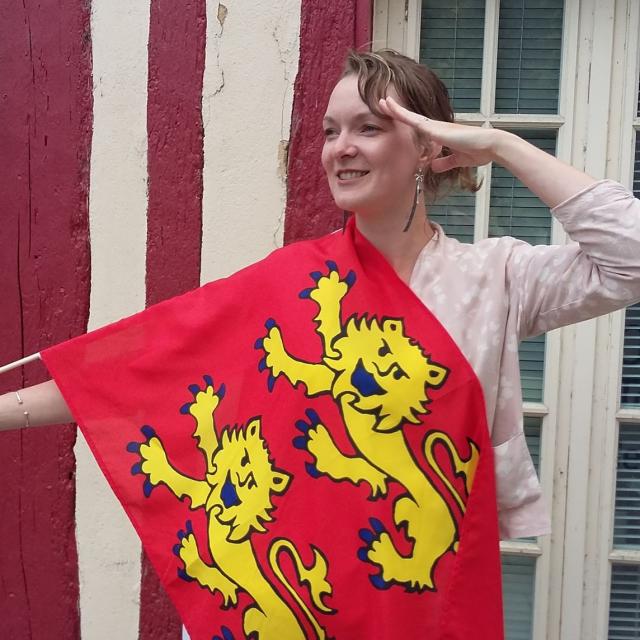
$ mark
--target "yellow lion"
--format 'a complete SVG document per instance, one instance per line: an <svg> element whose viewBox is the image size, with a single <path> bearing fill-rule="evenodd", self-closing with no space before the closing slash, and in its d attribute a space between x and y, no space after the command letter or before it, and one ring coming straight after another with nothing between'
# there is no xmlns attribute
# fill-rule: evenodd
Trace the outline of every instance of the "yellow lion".
<svg viewBox="0 0 640 640"><path fill-rule="evenodd" d="M272 520L272 494L284 494L290 481L290 475L273 467L262 434L259 418L252 418L245 427L224 428L218 440L213 414L225 392L224 384L215 392L210 376L206 376L204 389L190 385L195 400L183 406L181 412L193 416L196 426L193 435L206 461L205 479L192 478L177 471L168 460L162 441L148 425L141 429L147 441L129 443L128 450L139 455L141 460L133 466L132 472L146 475L143 488L147 498L155 486L163 483L179 500L190 499L190 509L204 508L208 515L208 545L214 564L210 566L202 559L191 524L178 533L180 541L173 549L184 565L178 572L183 579L196 582L201 586L221 594L224 607L236 606L240 589L247 592L255 602L243 612L243 628L247 638L253 634L262 640L304 640L306 636L300 621L266 578L257 560L251 542L252 532L265 532L263 524ZM301 597L287 581L279 566L279 555L284 552L293 559L300 582L308 584L311 599L316 608L323 613L333 613L323 602L323 597L333 592L327 577L328 564L320 551L312 546L314 558L311 567L305 567L296 548L289 540L280 537L272 542L269 549L269 562L274 573L296 601L313 627L320 640L327 636Z"/></svg>
<svg viewBox="0 0 640 640"><path fill-rule="evenodd" d="M360 558L379 567L381 574L370 577L375 587L386 588L395 582L409 589L436 589L433 573L437 561L448 551L456 552L458 540L457 520L430 477L421 470L405 440L401 427L406 423L418 424L429 400L426 389L443 386L449 371L425 354L419 344L405 335L403 321L396 318L379 319L353 315L342 325L341 302L356 279L352 271L341 281L335 262L328 261L328 275L312 272L315 286L302 292L299 297L314 300L320 309L314 319L323 344L323 358L318 364L298 360L287 352L280 329L272 318L266 322L267 335L255 344L265 355L259 365L259 370L268 370L270 390L279 376L284 376L294 387L303 382L310 397L329 393L339 406L350 439L357 455L346 455L338 449L328 429L313 410L307 410L307 419L296 423L302 434L293 440L295 447L309 451L314 459L306 467L311 475L368 484L373 499L386 495L388 480L400 483L407 492L394 502L393 517L398 530L403 526L414 547L409 555L400 554L380 520L370 519L371 529L362 530L360 534L366 545L360 552ZM456 475L462 476L469 495L479 456L478 447L469 439L467 457L462 457L449 437L444 432L432 431L425 437L423 449L427 464L444 484L463 515L466 502L436 462L434 452L437 445L445 447Z"/></svg>

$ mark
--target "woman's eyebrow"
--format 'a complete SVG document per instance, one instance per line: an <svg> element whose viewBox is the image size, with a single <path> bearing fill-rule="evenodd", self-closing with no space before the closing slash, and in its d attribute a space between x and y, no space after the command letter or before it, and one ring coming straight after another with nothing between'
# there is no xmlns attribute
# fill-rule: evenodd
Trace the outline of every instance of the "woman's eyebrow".
<svg viewBox="0 0 640 640"><path fill-rule="evenodd" d="M350 115L350 119L355 120L364 120L370 118L375 118L379 119L379 117L374 114L369 110L358 112L351 116ZM328 115L324 115L323 122L332 123L336 124L336 120L332 117Z"/></svg>

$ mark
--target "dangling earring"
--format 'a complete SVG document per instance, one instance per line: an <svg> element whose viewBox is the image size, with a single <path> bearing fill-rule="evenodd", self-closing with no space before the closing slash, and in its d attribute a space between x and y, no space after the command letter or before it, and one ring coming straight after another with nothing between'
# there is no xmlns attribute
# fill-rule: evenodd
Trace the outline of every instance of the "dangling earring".
<svg viewBox="0 0 640 640"><path fill-rule="evenodd" d="M423 191L424 175L424 169L419 167L415 175L415 180L416 184L415 191L415 196L411 211L408 218L407 222L402 232L407 232L411 225L419 200L420 196Z"/></svg>

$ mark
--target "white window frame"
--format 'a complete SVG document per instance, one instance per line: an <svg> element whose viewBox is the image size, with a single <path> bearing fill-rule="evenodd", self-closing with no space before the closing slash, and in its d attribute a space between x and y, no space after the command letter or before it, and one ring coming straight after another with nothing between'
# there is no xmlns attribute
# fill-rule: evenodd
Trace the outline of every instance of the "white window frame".
<svg viewBox="0 0 640 640"><path fill-rule="evenodd" d="M596 369L600 372L594 390L594 414L591 439L593 444L590 465L592 470L589 487L589 512L599 516L588 521L587 532L587 559L585 566L584 616L583 637L587 640L596 640L607 637L608 629L612 562L640 565L640 550L613 550L613 533L619 423L640 423L640 409L620 409L620 401L625 315L622 311L598 320L598 340ZM606 175L632 188L635 149L632 131L640 136L640 118L637 114L640 65L640 4L635 0L617 0L613 24L612 86L609 117L611 123L607 151Z"/></svg>
<svg viewBox="0 0 640 640"><path fill-rule="evenodd" d="M563 638L604 639L607 635L611 560L640 560L640 552L625 553L611 552L618 422L640 422L640 411L618 411L624 320L623 311L609 316L548 333L546 345L543 403L524 403L524 415L542 417L540 476L545 497L552 510L553 534L539 539L535 544L520 542L501 543L502 551L537 557L532 639ZM613 178L631 186L634 152L628 126L621 127L619 123L632 123L639 132L640 120L636 115L639 59L640 3L636 0L565 0L559 114L535 117L492 113L497 53L499 0L486 0L483 66L480 113L456 113L456 121L482 126L521 128L532 125L558 130L557 157L596 176ZM417 59L419 55L421 2L417 0L374 0L373 48L390 47ZM484 184L476 199L475 240L487 237L491 166L478 170ZM559 222L553 220L551 241L559 245L568 242Z"/></svg>

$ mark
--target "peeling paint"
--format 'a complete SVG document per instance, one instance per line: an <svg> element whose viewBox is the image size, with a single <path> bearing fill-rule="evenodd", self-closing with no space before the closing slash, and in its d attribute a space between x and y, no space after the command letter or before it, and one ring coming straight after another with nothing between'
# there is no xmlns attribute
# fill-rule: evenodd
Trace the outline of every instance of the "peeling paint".
<svg viewBox="0 0 640 640"><path fill-rule="evenodd" d="M219 3L218 5L217 18L219 23L223 28L228 12L228 8L223 4Z"/></svg>
<svg viewBox="0 0 640 640"><path fill-rule="evenodd" d="M281 140L278 147L278 166L277 171L278 175L282 180L286 182L287 174L288 160L289 140Z"/></svg>

